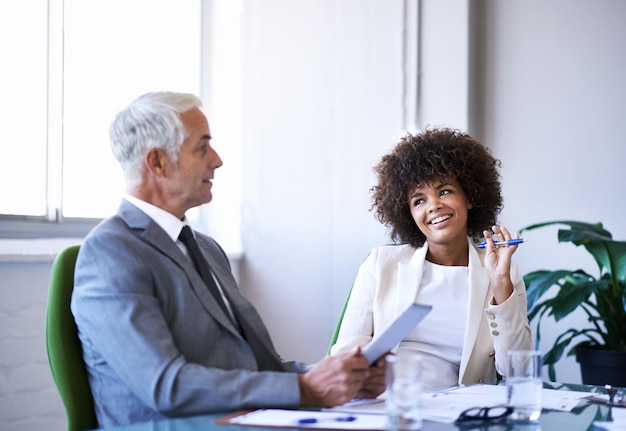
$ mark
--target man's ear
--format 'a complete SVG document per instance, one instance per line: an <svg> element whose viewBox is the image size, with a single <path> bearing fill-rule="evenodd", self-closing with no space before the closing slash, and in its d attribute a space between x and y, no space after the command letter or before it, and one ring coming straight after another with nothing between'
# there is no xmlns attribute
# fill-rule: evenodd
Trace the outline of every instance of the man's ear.
<svg viewBox="0 0 626 431"><path fill-rule="evenodd" d="M153 148L149 150L146 154L145 158L145 162L148 170L154 175L159 176L164 176L169 163L169 160L165 152L160 149Z"/></svg>

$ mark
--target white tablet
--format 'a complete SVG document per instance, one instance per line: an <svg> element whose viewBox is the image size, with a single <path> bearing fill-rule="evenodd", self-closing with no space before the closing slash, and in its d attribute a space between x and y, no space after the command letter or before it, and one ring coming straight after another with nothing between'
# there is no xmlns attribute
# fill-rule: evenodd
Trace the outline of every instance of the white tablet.
<svg viewBox="0 0 626 431"><path fill-rule="evenodd" d="M370 366L379 358L389 352L403 340L409 333L432 309L432 305L426 305L413 303L394 321L381 333L376 336L372 341L363 348L362 353L368 359Z"/></svg>

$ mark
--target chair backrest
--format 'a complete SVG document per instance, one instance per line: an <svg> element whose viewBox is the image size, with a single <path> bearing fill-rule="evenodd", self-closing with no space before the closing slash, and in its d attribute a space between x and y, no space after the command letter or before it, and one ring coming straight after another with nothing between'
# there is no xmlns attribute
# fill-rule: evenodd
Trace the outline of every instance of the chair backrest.
<svg viewBox="0 0 626 431"><path fill-rule="evenodd" d="M356 280L354 280L348 292L348 294L345 300L341 311L339 315L338 320L335 326L329 345L327 349L327 354L330 355L332 347L336 344L342 323L349 301ZM364 262L371 253L371 252L365 257ZM390 245L401 245L399 244L387 244Z"/></svg>
<svg viewBox="0 0 626 431"><path fill-rule="evenodd" d="M86 368L82 356L82 348L73 316L70 310L70 302L74 284L74 268L80 245L66 247L56 258L51 269L46 321L46 343L48 359L54 381L61 396L66 412L68 427L68 431L79 431L99 428L94 408L93 399L88 380Z"/></svg>
<svg viewBox="0 0 626 431"><path fill-rule="evenodd" d="M338 320L336 324L327 350L327 354L330 355L332 347L336 344L342 323L343 318L352 292L352 286L351 286L338 318Z"/></svg>

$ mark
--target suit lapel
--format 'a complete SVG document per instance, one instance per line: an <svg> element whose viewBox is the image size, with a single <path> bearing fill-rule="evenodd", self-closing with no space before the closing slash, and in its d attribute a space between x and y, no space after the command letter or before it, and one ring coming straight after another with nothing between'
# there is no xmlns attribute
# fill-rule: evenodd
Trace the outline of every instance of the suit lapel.
<svg viewBox="0 0 626 431"><path fill-rule="evenodd" d="M489 297L489 279L485 271L482 260L474 246L470 242L469 247L469 275L468 310L481 310L481 313L468 313L466 330L464 341L464 346L474 346L478 336L480 325L485 317L482 311L487 305L486 303ZM464 374L466 369L473 349L469 348L463 348L459 372L460 379Z"/></svg>
<svg viewBox="0 0 626 431"><path fill-rule="evenodd" d="M247 301L236 287L236 283L233 278L226 257L217 244L209 242L203 238L197 238L200 248L215 275L237 318L241 324L243 330L243 334L230 317L225 314L215 300L189 258L185 256L178 246L166 233L161 227L142 211L124 199L118 211L118 216L124 220L134 234L139 238L154 247L167 256L186 273L192 288L203 306L212 317L234 335L239 338L245 337L256 359L259 369L266 370L285 371L282 363L272 346L271 339L254 307Z"/></svg>
<svg viewBox="0 0 626 431"><path fill-rule="evenodd" d="M416 301L416 296L422 280L424 266L424 262L427 251L427 243L423 246L416 250L409 263L398 263L398 278L396 290L396 296L393 319L397 318L408 306Z"/></svg>
<svg viewBox="0 0 626 431"><path fill-rule="evenodd" d="M225 315L221 308L215 301L200 275L195 269L190 259L185 256L178 246L165 232L159 225L142 211L124 199L117 214L124 220L134 233L144 241L150 244L168 257L180 267L184 270L194 291L204 308L221 324L231 332L240 336L238 328L235 327L231 319Z"/></svg>

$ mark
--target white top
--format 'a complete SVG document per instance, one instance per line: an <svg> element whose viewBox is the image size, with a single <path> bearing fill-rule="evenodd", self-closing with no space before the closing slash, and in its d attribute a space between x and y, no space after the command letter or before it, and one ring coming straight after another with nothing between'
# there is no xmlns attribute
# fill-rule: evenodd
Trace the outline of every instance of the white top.
<svg viewBox="0 0 626 431"><path fill-rule="evenodd" d="M422 280L416 296L416 302L422 304L433 305L431 312L408 335L398 348L416 350L421 353L422 381L425 387L447 386L457 384L464 340L468 309L468 266L444 266L425 261Z"/></svg>

